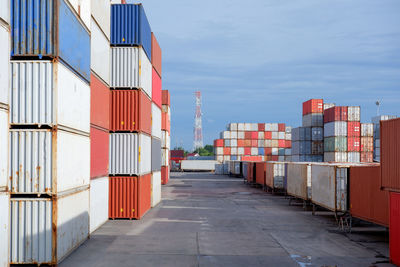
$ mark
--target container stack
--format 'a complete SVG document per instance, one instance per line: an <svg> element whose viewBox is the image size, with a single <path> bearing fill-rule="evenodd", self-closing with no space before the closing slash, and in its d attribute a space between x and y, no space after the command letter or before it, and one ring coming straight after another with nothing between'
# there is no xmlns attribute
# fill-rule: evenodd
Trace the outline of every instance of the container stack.
<svg viewBox="0 0 400 267"><path fill-rule="evenodd" d="M373 143L374 141L373 132L373 124L371 123L361 123L361 132L360 153L360 162L373 162L374 147Z"/></svg>
<svg viewBox="0 0 400 267"><path fill-rule="evenodd" d="M161 141L162 147L162 154L161 179L163 185L167 184L169 180L170 166L170 162L169 158L170 154L170 120L171 116L170 112L170 94L168 90L163 90L162 93L162 143Z"/></svg>
<svg viewBox="0 0 400 267"><path fill-rule="evenodd" d="M9 260L10 264L44 264L55 265L89 237L90 134L90 19L90 1L85 1L83 5L78 4L72 5L64 0L45 0L40 2L24 0L11 0L11 40L10 87L9 96L10 102L9 159L8 188L11 194L10 205Z"/></svg>
<svg viewBox="0 0 400 267"><path fill-rule="evenodd" d="M110 3L106 1L92 1L91 12L91 61L90 108L90 149L91 153L90 170L90 231L91 233L108 220L109 182L109 153L110 91L109 87L110 79Z"/></svg>
<svg viewBox="0 0 400 267"><path fill-rule="evenodd" d="M9 209L10 197L8 185L8 150L9 142L8 144L9 124L9 94L10 48L10 10L9 1L1 1L0 4L0 81L0 210L2 211L2 215L0 219L0 239L4 243L0 247L0 266L8 266L8 257L9 251L8 247L9 243L8 241L9 225Z"/></svg>
<svg viewBox="0 0 400 267"><path fill-rule="evenodd" d="M291 145L291 134L292 128L284 123L231 123L227 126L227 130L220 133L220 139L214 140L214 147L215 159L220 162L232 160L267 161L281 161L290 160L292 143Z"/></svg>
<svg viewBox="0 0 400 267"><path fill-rule="evenodd" d="M324 161L329 162L348 162L348 156L347 152L348 146L347 141L348 111L348 107L337 106L324 110ZM357 144L353 144L353 148L354 146ZM353 128L353 133L355 130Z"/></svg>
<svg viewBox="0 0 400 267"><path fill-rule="evenodd" d="M374 145L373 152L373 161L378 162L380 162L380 121L384 121L394 119L397 117L393 115L381 115L379 116L372 117L371 121L373 124L373 139L374 137L373 144Z"/></svg>
<svg viewBox="0 0 400 267"><path fill-rule="evenodd" d="M109 183L109 218L114 219L120 218L139 219L151 208L152 153L152 132L155 137L160 136L159 131L152 119L157 120L156 116L157 110L156 105L152 103L152 76L153 68L151 62L151 29L142 5L138 4L111 4L111 49L110 106L111 116L110 120Z"/></svg>

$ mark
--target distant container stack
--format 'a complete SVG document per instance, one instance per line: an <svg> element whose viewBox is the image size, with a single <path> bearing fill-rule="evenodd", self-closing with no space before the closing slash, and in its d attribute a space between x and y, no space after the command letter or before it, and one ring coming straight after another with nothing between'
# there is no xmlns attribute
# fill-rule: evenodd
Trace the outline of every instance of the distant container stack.
<svg viewBox="0 0 400 267"><path fill-rule="evenodd" d="M254 161L291 161L291 150L292 146L291 142L292 138L291 136L292 128L284 123L231 123L227 126L227 130L220 133L220 139L214 140L214 150L215 158L218 162L222 162L231 160Z"/></svg>
<svg viewBox="0 0 400 267"><path fill-rule="evenodd" d="M380 121L384 121L394 119L397 117L393 115L382 115L378 116L372 117L371 121L373 125L373 160L376 162L380 162L381 157L380 152Z"/></svg>
<svg viewBox="0 0 400 267"><path fill-rule="evenodd" d="M170 120L171 116L170 103L170 94L168 90L162 90L162 138L161 142L162 146L162 156L161 177L161 181L163 185L167 184L169 180L170 170Z"/></svg>
<svg viewBox="0 0 400 267"><path fill-rule="evenodd" d="M89 237L89 218L90 156L90 84L91 80L90 47L90 6L77 4L73 5L63 0L42 0L40 7L36 1L10 0L11 17L2 17L1 28L2 41L8 39L4 22L11 21L10 27L11 33L10 91L4 95L4 87L0 96L9 96L10 102L10 127L8 138L4 135L4 123L5 103L1 105L0 113L1 141L9 139L9 162L7 180L2 179L1 188L8 188L11 197L9 201L10 213L14 215L9 218L9 264L57 264ZM3 75L8 76L8 67L1 70L0 79L6 79ZM1 12L8 12L7 1L3 1L7 6L0 6ZM1 64L8 61L2 53ZM8 85L7 81L2 80L0 86ZM3 165L1 171L4 179ZM2 48L9 46L3 43ZM3 194L0 199L4 200Z"/></svg>

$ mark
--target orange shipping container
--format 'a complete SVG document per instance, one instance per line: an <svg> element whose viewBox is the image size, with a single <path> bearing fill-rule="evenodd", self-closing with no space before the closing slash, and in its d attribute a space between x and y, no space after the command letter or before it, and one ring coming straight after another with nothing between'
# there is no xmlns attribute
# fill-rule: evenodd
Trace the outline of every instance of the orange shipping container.
<svg viewBox="0 0 400 267"><path fill-rule="evenodd" d="M247 147L251 147L251 140L244 140L244 146Z"/></svg>
<svg viewBox="0 0 400 267"><path fill-rule="evenodd" d="M400 194L398 193L394 192L390 193L390 214L389 237L390 260L390 261L395 264L395 265L400 266Z"/></svg>
<svg viewBox="0 0 400 267"><path fill-rule="evenodd" d="M258 163L255 163L256 172L255 170L256 176L256 183L261 185L264 186L265 182L266 163L264 162L256 162Z"/></svg>
<svg viewBox="0 0 400 267"><path fill-rule="evenodd" d="M223 151L224 155L230 155L231 153L231 148L229 147L224 147Z"/></svg>
<svg viewBox="0 0 400 267"><path fill-rule="evenodd" d="M162 90L162 105L165 105L170 106L170 94L168 90Z"/></svg>
<svg viewBox="0 0 400 267"><path fill-rule="evenodd" d="M224 145L224 140L222 139L217 139L215 140L214 141L214 147L223 147Z"/></svg>
<svg viewBox="0 0 400 267"><path fill-rule="evenodd" d="M258 140L251 140L251 147L258 147Z"/></svg>
<svg viewBox="0 0 400 267"><path fill-rule="evenodd" d="M306 115L312 113L322 113L324 112L323 107L323 99L311 99L303 103L303 115Z"/></svg>
<svg viewBox="0 0 400 267"><path fill-rule="evenodd" d="M245 140L241 139L238 139L237 142L237 146L240 147L244 147L245 145Z"/></svg>
<svg viewBox="0 0 400 267"><path fill-rule="evenodd" d="M90 123L109 131L110 118L110 114L109 110L110 104L110 91L108 87L99 79L95 75L91 74L90 92L91 96L90 117Z"/></svg>
<svg viewBox="0 0 400 267"><path fill-rule="evenodd" d="M269 140L272 139L272 132L271 131L268 131L264 132L264 139L268 140L267 139Z"/></svg>
<svg viewBox="0 0 400 267"><path fill-rule="evenodd" d="M169 170L169 166L162 166L161 169L161 181L162 185L166 185L168 183L169 179L169 174L170 176Z"/></svg>
<svg viewBox="0 0 400 267"><path fill-rule="evenodd" d="M381 152L381 186L386 190L400 192L400 118L396 119L390 120L380 122Z"/></svg>
<svg viewBox="0 0 400 267"><path fill-rule="evenodd" d="M170 119L168 113L162 112L162 125L161 129L168 132L169 134L170 132Z"/></svg>

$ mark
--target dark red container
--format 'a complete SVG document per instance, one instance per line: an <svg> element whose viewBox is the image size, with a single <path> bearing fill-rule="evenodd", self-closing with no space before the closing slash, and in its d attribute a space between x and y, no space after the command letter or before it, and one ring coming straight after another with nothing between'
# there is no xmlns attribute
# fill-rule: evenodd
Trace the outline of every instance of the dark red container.
<svg viewBox="0 0 400 267"><path fill-rule="evenodd" d="M382 182L381 186L386 190L400 192L400 118L396 119L390 120L380 122L381 152L381 172L382 172L381 176Z"/></svg>
<svg viewBox="0 0 400 267"><path fill-rule="evenodd" d="M278 126L278 131L281 132L285 132L286 128L285 123L279 123Z"/></svg>
<svg viewBox="0 0 400 267"><path fill-rule="evenodd" d="M214 141L214 147L223 147L224 145L224 140L222 139L217 139L215 140Z"/></svg>
<svg viewBox="0 0 400 267"><path fill-rule="evenodd" d="M258 123L258 131L265 131L265 124L263 123Z"/></svg>
<svg viewBox="0 0 400 267"><path fill-rule="evenodd" d="M378 224L387 227L389 224L389 193L380 189L380 167L378 164L373 166L358 166L350 168L350 212L352 216L360 219Z"/></svg>
<svg viewBox="0 0 400 267"><path fill-rule="evenodd" d="M251 140L251 147L258 147L258 140Z"/></svg>
<svg viewBox="0 0 400 267"><path fill-rule="evenodd" d="M278 161L279 157L280 156L274 155L271 156L271 161Z"/></svg>
<svg viewBox="0 0 400 267"><path fill-rule="evenodd" d="M110 122L110 114L109 110L110 104L110 91L107 85L106 85L98 78L92 73L91 76L90 90L91 95L90 118L90 123L95 126L100 127L106 130L109 130Z"/></svg>
<svg viewBox="0 0 400 267"><path fill-rule="evenodd" d="M251 139L256 140L258 139L258 132L254 131L252 131L251 134Z"/></svg>
<svg viewBox="0 0 400 267"><path fill-rule="evenodd" d="M248 174L247 181L250 183L254 183L255 181L255 163L253 162L249 162L248 165L248 170L249 176ZM249 161L251 160L245 159L245 161Z"/></svg>
<svg viewBox="0 0 400 267"><path fill-rule="evenodd" d="M184 156L184 150L171 150L170 153L171 157L180 158L182 158L183 160Z"/></svg>
<svg viewBox="0 0 400 267"><path fill-rule="evenodd" d="M154 33L151 33L151 62L154 68L157 72L160 77L162 76L162 52Z"/></svg>
<svg viewBox="0 0 400 267"><path fill-rule="evenodd" d="M91 152L90 171L90 178L104 177L110 175L108 170L109 166L109 132L102 130L98 128L90 127L90 148Z"/></svg>
<svg viewBox="0 0 400 267"><path fill-rule="evenodd" d="M170 132L170 118L168 114L169 113L163 112L162 113L162 124L161 129L168 132L169 134Z"/></svg>
<svg viewBox="0 0 400 267"><path fill-rule="evenodd" d="M285 140L285 148L291 148L292 147L291 140Z"/></svg>
<svg viewBox="0 0 400 267"><path fill-rule="evenodd" d="M244 150L244 155L251 155L251 148L249 147L245 147Z"/></svg>
<svg viewBox="0 0 400 267"><path fill-rule="evenodd" d="M231 148L229 147L224 147L223 151L224 155L231 155Z"/></svg>
<svg viewBox="0 0 400 267"><path fill-rule="evenodd" d="M244 132L245 138L246 139L251 139L252 134L250 133L252 132Z"/></svg>
<svg viewBox="0 0 400 267"><path fill-rule="evenodd" d="M153 67L152 72L152 101L160 108L162 108L162 98L161 94L162 88L162 80L161 78L155 70Z"/></svg>
<svg viewBox="0 0 400 267"><path fill-rule="evenodd" d="M360 137L348 137L347 140L348 152L359 152L360 150Z"/></svg>
<svg viewBox="0 0 400 267"><path fill-rule="evenodd" d="M347 136L361 137L361 133L360 130L361 126L360 122L356 121L350 121L352 122L347 122Z"/></svg>
<svg viewBox="0 0 400 267"><path fill-rule="evenodd" d="M347 121L348 119L348 113L347 115L348 107L346 106L336 106L325 110L324 113L324 123L326 123L336 121Z"/></svg>
<svg viewBox="0 0 400 267"><path fill-rule="evenodd" d="M311 99L303 103L303 115L306 115L312 113L323 113L323 99Z"/></svg>
<svg viewBox="0 0 400 267"><path fill-rule="evenodd" d="M264 132L264 139L269 140L273 139L272 138L272 132L271 131L268 131Z"/></svg>
<svg viewBox="0 0 400 267"><path fill-rule="evenodd" d="M400 193L391 192L390 195L390 214L389 237L389 244L390 256L390 260L394 265L400 266Z"/></svg>
<svg viewBox="0 0 400 267"><path fill-rule="evenodd" d="M241 139L238 139L237 142L237 146L240 147L244 147L245 145L245 140Z"/></svg>
<svg viewBox="0 0 400 267"><path fill-rule="evenodd" d="M278 141L278 147L281 148L285 148L286 146L286 140L280 139Z"/></svg>
<svg viewBox="0 0 400 267"><path fill-rule="evenodd" d="M169 179L169 167L167 166L162 166L161 169L161 181L162 185L166 185L168 183Z"/></svg>
<svg viewBox="0 0 400 267"><path fill-rule="evenodd" d="M264 149L265 151L265 155L267 156L271 156L272 154L272 148L269 147Z"/></svg>
<svg viewBox="0 0 400 267"><path fill-rule="evenodd" d="M151 100L140 90L111 90L111 97L110 105L111 115L110 130L113 132L121 131L134 132L143 132L151 134Z"/></svg>
<svg viewBox="0 0 400 267"><path fill-rule="evenodd" d="M256 178L255 179L257 184L262 185L266 184L265 183L265 179L266 163L264 162L259 162L255 163L256 174Z"/></svg>
<svg viewBox="0 0 400 267"><path fill-rule="evenodd" d="M109 218L114 219L124 218L125 219L139 219L151 208L151 174L138 177L109 177Z"/></svg>
<svg viewBox="0 0 400 267"><path fill-rule="evenodd" d="M170 106L170 94L168 90L162 90L162 105L165 105Z"/></svg>
<svg viewBox="0 0 400 267"><path fill-rule="evenodd" d="M360 161L363 162L373 162L373 152L361 152L360 155Z"/></svg>

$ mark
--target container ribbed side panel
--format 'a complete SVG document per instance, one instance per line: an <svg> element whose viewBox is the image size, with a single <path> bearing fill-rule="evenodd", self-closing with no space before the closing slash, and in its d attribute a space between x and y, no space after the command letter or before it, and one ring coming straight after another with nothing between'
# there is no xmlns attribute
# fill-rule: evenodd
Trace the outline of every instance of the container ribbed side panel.
<svg viewBox="0 0 400 267"><path fill-rule="evenodd" d="M110 133L110 169L109 171L111 175L138 175L140 171L139 166L139 149L138 134L134 133Z"/></svg>
<svg viewBox="0 0 400 267"><path fill-rule="evenodd" d="M140 126L139 123L139 116L140 112L139 101L139 90L111 90L111 120L110 127L111 131L138 131Z"/></svg>
<svg viewBox="0 0 400 267"><path fill-rule="evenodd" d="M44 124L51 125L54 123L53 100L53 64L49 61L24 61L20 62L14 60L11 64L11 91L10 95L11 101L10 110L11 114L10 119L10 124Z"/></svg>
<svg viewBox="0 0 400 267"><path fill-rule="evenodd" d="M9 187L12 193L52 193L52 160L53 156L52 149L52 133L48 130L10 130L10 142L9 159L10 163L9 174Z"/></svg>
<svg viewBox="0 0 400 267"><path fill-rule="evenodd" d="M137 177L109 177L109 218L113 219L118 218L128 218L130 219L137 218L137 199L138 195Z"/></svg>
<svg viewBox="0 0 400 267"><path fill-rule="evenodd" d="M139 48L135 47L111 47L111 78L110 87L119 88L137 88L140 86L139 81L140 72L139 53Z"/></svg>
<svg viewBox="0 0 400 267"><path fill-rule="evenodd" d="M10 260L11 264L29 263L36 264L51 263L52 259L52 204L51 200L45 199L37 199L33 200L29 199L12 199L10 202L11 211L10 216Z"/></svg>

